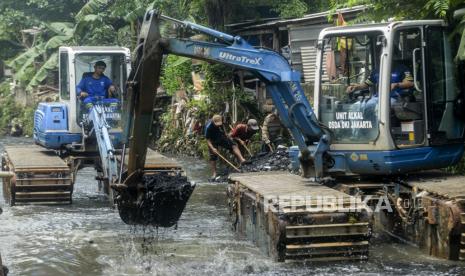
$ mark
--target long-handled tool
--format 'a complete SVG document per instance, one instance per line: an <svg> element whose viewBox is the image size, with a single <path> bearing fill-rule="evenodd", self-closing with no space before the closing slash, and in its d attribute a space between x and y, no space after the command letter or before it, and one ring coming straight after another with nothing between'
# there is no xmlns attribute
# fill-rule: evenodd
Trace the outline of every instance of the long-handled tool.
<svg viewBox="0 0 465 276"><path fill-rule="evenodd" d="M236 166L229 161L217 151L216 154L229 165L233 168L238 172L241 172Z"/></svg>
<svg viewBox="0 0 465 276"><path fill-rule="evenodd" d="M250 157L253 157L253 155L245 143L238 139L237 138L238 143L243 147L245 148L248 153Z"/></svg>

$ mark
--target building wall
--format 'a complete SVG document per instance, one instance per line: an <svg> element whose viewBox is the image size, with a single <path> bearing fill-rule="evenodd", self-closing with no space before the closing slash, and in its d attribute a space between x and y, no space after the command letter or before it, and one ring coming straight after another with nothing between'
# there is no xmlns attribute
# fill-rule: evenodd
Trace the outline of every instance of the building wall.
<svg viewBox="0 0 465 276"><path fill-rule="evenodd" d="M317 25L299 25L289 26L289 41L291 53L291 63L293 68L302 73L302 83L313 83L315 74L316 50L316 45L319 34L324 28L332 26L331 24L321 24Z"/></svg>

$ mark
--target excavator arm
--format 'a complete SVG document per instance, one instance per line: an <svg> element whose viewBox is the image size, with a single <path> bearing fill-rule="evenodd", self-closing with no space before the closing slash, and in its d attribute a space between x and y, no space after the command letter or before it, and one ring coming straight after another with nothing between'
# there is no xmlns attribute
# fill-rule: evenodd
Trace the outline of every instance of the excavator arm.
<svg viewBox="0 0 465 276"><path fill-rule="evenodd" d="M128 171L128 175L139 175L144 163L148 136L152 113L156 88L158 87L159 77L163 54L171 54L223 64L250 71L266 84L283 123L291 132L301 152L301 159L305 176L312 176L321 177L323 173L323 155L329 148L329 140L320 125L311 106L300 85L301 74L293 70L286 59L276 52L261 48L256 48L252 46L239 36L232 36L191 22L181 21L159 14L154 11L149 11L145 16L140 35L136 53L137 58L129 84L129 97L133 99L130 109L134 111L134 116L127 119L132 122ZM167 20L175 23L180 27L196 31L208 35L217 42L210 42L176 38L162 38L160 34L160 20ZM126 183L132 185L132 180Z"/></svg>
<svg viewBox="0 0 465 276"><path fill-rule="evenodd" d="M89 119L92 123L92 131L94 131L97 142L99 152L102 165L103 178L108 179L109 183L115 183L119 179L118 170L118 161L117 161L114 147L111 141L109 131L110 127L105 117L104 105L96 104L90 109L89 114Z"/></svg>

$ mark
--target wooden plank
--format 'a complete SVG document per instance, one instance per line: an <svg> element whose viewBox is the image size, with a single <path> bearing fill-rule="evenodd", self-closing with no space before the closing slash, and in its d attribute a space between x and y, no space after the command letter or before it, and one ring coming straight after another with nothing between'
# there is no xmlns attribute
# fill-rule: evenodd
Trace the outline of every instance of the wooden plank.
<svg viewBox="0 0 465 276"><path fill-rule="evenodd" d="M20 146L5 146L5 150L11 163L14 165L15 169L30 168L57 168L68 169L68 167L64 161L59 157L58 157L54 151L48 150L45 149L36 145L22 145Z"/></svg>
<svg viewBox="0 0 465 276"><path fill-rule="evenodd" d="M353 236L357 236L368 235L369 231L369 223L343 223L339 224L310 225L286 226L286 238L297 238L320 237L330 237Z"/></svg>
<svg viewBox="0 0 465 276"><path fill-rule="evenodd" d="M345 256L327 257L313 257L309 258L308 254L301 256L297 256L290 254L291 255L286 254L286 259L305 259L305 261L314 262L326 262L347 261L358 261L367 260L368 258L368 254L358 255Z"/></svg>
<svg viewBox="0 0 465 276"><path fill-rule="evenodd" d="M314 225L304 225L290 226L286 226L286 229L307 229L326 228L335 228L344 227L363 226L368 227L370 223L364 222L361 223L348 223L334 224Z"/></svg>
<svg viewBox="0 0 465 276"><path fill-rule="evenodd" d="M362 241L358 242L334 242L318 243L299 245L295 245L289 244L291 245L286 245L286 249L289 250L313 249L320 248L328 248L349 247L366 247L370 244L369 243L368 241Z"/></svg>

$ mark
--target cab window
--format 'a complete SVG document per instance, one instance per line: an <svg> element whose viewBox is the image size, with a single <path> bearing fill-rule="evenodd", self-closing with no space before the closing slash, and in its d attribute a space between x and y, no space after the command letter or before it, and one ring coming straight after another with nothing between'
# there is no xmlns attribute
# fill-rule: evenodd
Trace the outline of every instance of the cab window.
<svg viewBox="0 0 465 276"><path fill-rule="evenodd" d="M326 38L323 44L323 50L322 69L320 73L321 85L321 92L319 106L319 120L332 131L334 141L338 143L365 143L375 140L378 136L379 131L378 124L378 88L377 84L379 56L381 47L376 47L381 36L380 32L373 32L349 36L340 35ZM356 90L351 87L358 87ZM372 85L367 85L368 81Z"/></svg>

